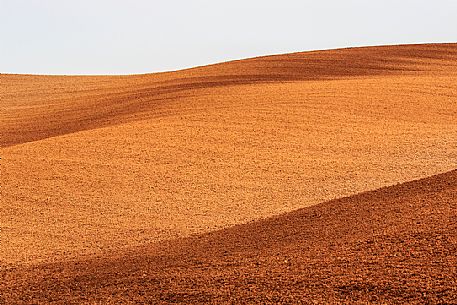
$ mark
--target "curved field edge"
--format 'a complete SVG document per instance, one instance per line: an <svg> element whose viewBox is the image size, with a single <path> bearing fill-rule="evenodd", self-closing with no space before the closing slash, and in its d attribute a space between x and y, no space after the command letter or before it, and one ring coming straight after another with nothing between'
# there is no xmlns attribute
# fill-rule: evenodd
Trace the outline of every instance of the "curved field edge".
<svg viewBox="0 0 457 305"><path fill-rule="evenodd" d="M19 304L32 302L61 303L186 303L224 303L237 302L260 303L402 303L412 304L435 303L455 303L457 299L455 283L457 276L457 233L457 169L450 172L327 202L274 217L209 233L149 246L127 252L120 252L90 259L45 264L2 271L1 296L7 301Z"/></svg>
<svg viewBox="0 0 457 305"><path fill-rule="evenodd" d="M261 57L218 64L173 72L126 76L41 76L0 74L1 89L0 96L4 107L0 119L0 146L4 147L79 131L131 122L147 118L159 117L168 112L165 106L200 89L252 84L342 79L391 75L412 75L455 74L456 69L457 49L456 44L429 44L427 45L407 45L355 48L296 53Z"/></svg>

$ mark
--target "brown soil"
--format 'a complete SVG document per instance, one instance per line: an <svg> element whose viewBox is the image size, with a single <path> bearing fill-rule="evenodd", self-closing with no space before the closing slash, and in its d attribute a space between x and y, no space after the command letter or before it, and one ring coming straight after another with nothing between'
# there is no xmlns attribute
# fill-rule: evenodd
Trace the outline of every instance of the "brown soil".
<svg viewBox="0 0 457 305"><path fill-rule="evenodd" d="M362 48L300 53L256 58L168 73L127 76L54 76L0 75L1 206L0 204L2 295L5 302L78 302L177 301L195 303L200 301L267 302L308 300L327 301L356 300L378 302L455 301L455 292L449 284L455 277L455 261L445 253L455 248L455 196L455 173L314 206L297 212L292 211L337 198L453 170L457 167L457 44L436 44ZM444 274L432 279L439 269ZM412 248L415 255L404 254Z"/></svg>
<svg viewBox="0 0 457 305"><path fill-rule="evenodd" d="M144 303L284 303L297 304L360 303L455 304L457 300L457 255L457 170L444 174L324 203L282 215L214 232L142 248L119 255L111 255L84 260L37 265L33 267L12 269L2 273L3 281L0 287L4 298L16 303L26 302L111 304Z"/></svg>

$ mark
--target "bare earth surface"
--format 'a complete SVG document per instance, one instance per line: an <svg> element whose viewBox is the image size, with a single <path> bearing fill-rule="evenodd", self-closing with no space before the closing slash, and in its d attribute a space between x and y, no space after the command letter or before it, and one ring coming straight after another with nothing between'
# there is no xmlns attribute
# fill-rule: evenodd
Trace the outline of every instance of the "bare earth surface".
<svg viewBox="0 0 457 305"><path fill-rule="evenodd" d="M191 237L129 251L123 254L17 268L1 273L4 280L0 285L4 298L16 304L22 302L107 304L216 303L250 304L255 303L323 304L334 303L356 303L457 304L457 233L457 170L445 174L323 203L271 218Z"/></svg>
<svg viewBox="0 0 457 305"><path fill-rule="evenodd" d="M1 267L0 302L21 303L236 302L359 302L457 303L456 279L456 177L457 159L457 44L375 47L300 53L256 58L174 72L133 76L48 76L0 75L1 239L0 263ZM449 173L358 195L356 194L445 172Z"/></svg>

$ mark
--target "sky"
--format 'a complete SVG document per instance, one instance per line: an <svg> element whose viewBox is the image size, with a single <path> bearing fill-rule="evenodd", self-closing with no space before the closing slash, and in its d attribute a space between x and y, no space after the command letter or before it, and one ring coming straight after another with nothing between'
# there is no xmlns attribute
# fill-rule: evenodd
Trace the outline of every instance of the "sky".
<svg viewBox="0 0 457 305"><path fill-rule="evenodd" d="M275 1L261 0L122 0L0 0L0 73L51 74L132 74L175 70L214 63L263 55L358 46L444 42L457 42L457 0L279 0Z"/></svg>

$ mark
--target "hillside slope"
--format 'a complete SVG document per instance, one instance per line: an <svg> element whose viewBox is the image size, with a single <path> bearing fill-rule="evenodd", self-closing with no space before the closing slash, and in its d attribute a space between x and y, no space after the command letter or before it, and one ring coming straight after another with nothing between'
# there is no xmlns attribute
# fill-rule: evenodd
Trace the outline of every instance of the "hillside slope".
<svg viewBox="0 0 457 305"><path fill-rule="evenodd" d="M457 76L456 68L457 48L455 44L433 44L431 45L404 45L330 50L261 57L172 72L129 76L64 76L0 75L0 79L2 86L0 96L4 107L0 124L2 132L0 143L2 147L68 133L164 115L173 115L186 113L192 105L179 104L178 108L171 107L170 102L191 95L197 90L218 87L287 82L348 79L378 76L415 76Z"/></svg>
<svg viewBox="0 0 457 305"><path fill-rule="evenodd" d="M300 53L256 58L174 72L133 76L85 77L0 75L0 96L2 107L0 115L1 194L0 219L2 241L1 266L29 265L105 254L161 241L203 233L291 211L324 201L456 169L457 155L457 44L376 47Z"/></svg>
<svg viewBox="0 0 457 305"><path fill-rule="evenodd" d="M327 202L275 217L206 234L150 246L120 254L90 259L39 265L32 268L19 268L3 272L0 293L16 304L31 302L108 304L149 303L153 304L168 303L274 303L302 304L359 303L453 304L457 302L457 255L457 170L448 173Z"/></svg>

